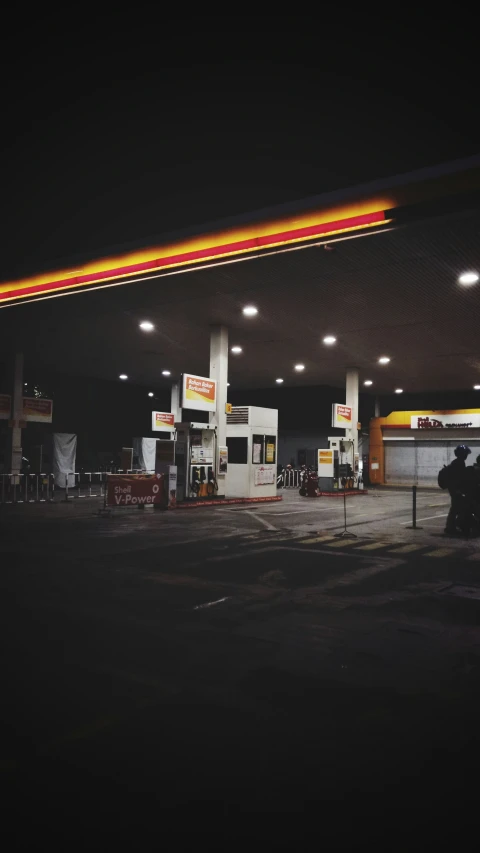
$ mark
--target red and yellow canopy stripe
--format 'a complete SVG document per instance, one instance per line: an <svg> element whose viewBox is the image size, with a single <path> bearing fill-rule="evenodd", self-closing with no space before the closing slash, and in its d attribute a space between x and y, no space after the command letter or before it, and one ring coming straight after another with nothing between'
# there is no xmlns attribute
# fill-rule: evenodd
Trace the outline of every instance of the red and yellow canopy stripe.
<svg viewBox="0 0 480 853"><path fill-rule="evenodd" d="M81 269L75 268L46 273L15 281L0 283L0 306L25 299L38 298L91 286L119 282L130 277L213 261L304 242L382 225L388 221L385 212L391 206L391 199L381 197L321 211L313 211L288 218L258 223L178 241L174 243L152 247L122 255L108 257L85 264Z"/></svg>

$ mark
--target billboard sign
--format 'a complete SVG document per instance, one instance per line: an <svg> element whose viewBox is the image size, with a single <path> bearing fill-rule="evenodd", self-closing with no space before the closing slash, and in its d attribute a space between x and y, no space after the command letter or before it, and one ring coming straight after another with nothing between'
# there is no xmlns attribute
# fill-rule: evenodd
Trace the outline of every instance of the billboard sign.
<svg viewBox="0 0 480 853"><path fill-rule="evenodd" d="M332 409L332 427L337 428L352 428L352 408L342 404L333 404Z"/></svg>
<svg viewBox="0 0 480 853"><path fill-rule="evenodd" d="M148 475L108 475L107 476L107 506L136 506L165 503L165 493L164 480L162 474Z"/></svg>
<svg viewBox="0 0 480 853"><path fill-rule="evenodd" d="M411 416L411 429L467 429L480 427L480 413L464 414L453 414L419 415Z"/></svg>
<svg viewBox="0 0 480 853"><path fill-rule="evenodd" d="M211 412L215 412L217 407L216 392L216 381L208 378L189 374L183 374L182 385L182 407L185 408Z"/></svg>
<svg viewBox="0 0 480 853"><path fill-rule="evenodd" d="M161 431L168 430L173 431L175 428L175 417L173 413L169 413L153 411L152 414L152 431Z"/></svg>
<svg viewBox="0 0 480 853"><path fill-rule="evenodd" d="M23 397L23 420L29 422L33 422L52 423L53 409L53 401L50 399L31 397Z"/></svg>

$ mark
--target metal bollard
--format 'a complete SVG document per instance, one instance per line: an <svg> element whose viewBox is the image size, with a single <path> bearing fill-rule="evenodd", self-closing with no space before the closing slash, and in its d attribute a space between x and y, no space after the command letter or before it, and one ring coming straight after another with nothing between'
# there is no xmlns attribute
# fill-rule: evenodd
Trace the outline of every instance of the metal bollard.
<svg viewBox="0 0 480 853"><path fill-rule="evenodd" d="M412 489L412 525L406 529L423 529L417 526L417 486L413 484Z"/></svg>

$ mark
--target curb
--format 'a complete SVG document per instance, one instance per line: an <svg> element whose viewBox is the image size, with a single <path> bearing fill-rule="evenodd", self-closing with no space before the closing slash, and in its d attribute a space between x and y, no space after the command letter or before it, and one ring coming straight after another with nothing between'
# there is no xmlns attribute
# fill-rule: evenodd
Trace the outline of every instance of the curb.
<svg viewBox="0 0 480 853"><path fill-rule="evenodd" d="M332 492L321 492L317 493L317 497L341 497L345 495L346 497L350 497L368 494L368 490L364 489L362 490L358 489L358 490L345 491L343 490Z"/></svg>
<svg viewBox="0 0 480 853"><path fill-rule="evenodd" d="M283 500L283 496L276 496L274 497L242 498L234 499L222 499L199 501L189 501L178 504L171 509L177 510L204 507L219 506L245 504L250 504L270 502L277 502Z"/></svg>

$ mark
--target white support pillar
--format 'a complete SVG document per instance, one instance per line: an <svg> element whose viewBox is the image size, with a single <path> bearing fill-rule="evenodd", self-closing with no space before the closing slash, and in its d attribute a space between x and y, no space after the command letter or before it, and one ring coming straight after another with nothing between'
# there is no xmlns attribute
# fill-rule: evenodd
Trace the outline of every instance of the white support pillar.
<svg viewBox="0 0 480 853"><path fill-rule="evenodd" d="M352 368L348 368L346 378L346 405L352 409L352 425L351 429L346 430L346 438L352 439L354 443L354 454L358 454L358 408L359 386L359 370Z"/></svg>
<svg viewBox="0 0 480 853"><path fill-rule="evenodd" d="M173 382L171 389L171 406L170 411L174 414L175 422L182 422L182 410L180 407L180 382Z"/></svg>
<svg viewBox="0 0 480 853"><path fill-rule="evenodd" d="M210 339L210 379L215 379L217 383L217 411L211 415L210 422L216 426L217 432L215 470L218 486L218 496L225 496L226 490L226 479L228 475L219 476L219 446L226 446L226 415L228 368L228 330L225 326L212 327Z"/></svg>
<svg viewBox="0 0 480 853"><path fill-rule="evenodd" d="M24 362L23 353L17 352L15 356L13 376L13 389L12 416L13 426L11 429L11 437L9 467L8 473L17 474L21 473L22 459L22 431L20 424L23 418L23 396L24 392L23 375L23 366Z"/></svg>

